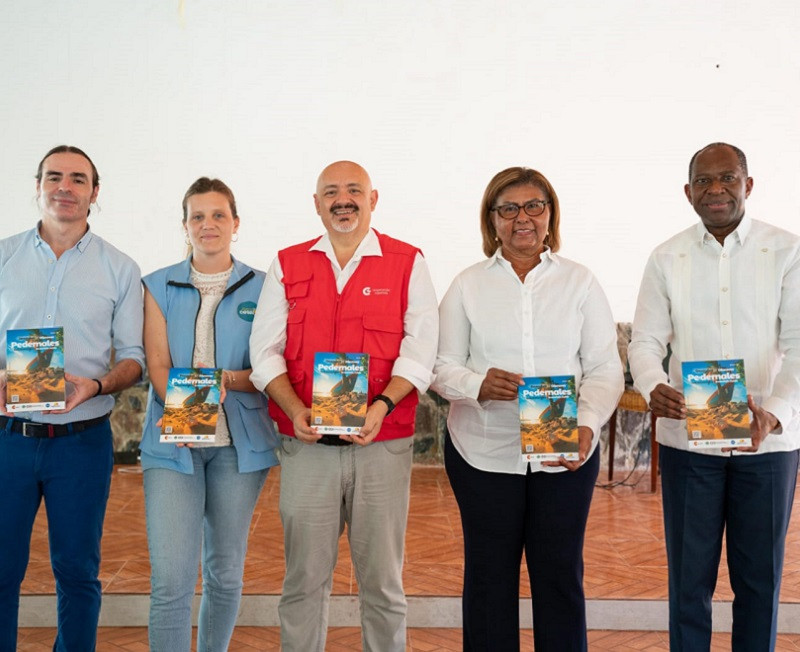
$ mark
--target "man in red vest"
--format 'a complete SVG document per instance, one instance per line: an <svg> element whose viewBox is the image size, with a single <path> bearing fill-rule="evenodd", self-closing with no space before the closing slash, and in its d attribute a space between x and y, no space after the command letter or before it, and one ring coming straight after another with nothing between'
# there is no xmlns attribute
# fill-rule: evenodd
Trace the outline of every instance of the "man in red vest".
<svg viewBox="0 0 800 652"><path fill-rule="evenodd" d="M363 650L377 652L405 651L406 603L402 585L402 569L417 391L425 391L431 381L438 340L437 300L425 262L419 249L370 229L371 214L379 198L366 171L354 162L340 161L325 167L318 180L314 202L327 234L281 251L269 270L254 321L250 343L254 385L269 394L271 413L282 435L280 512L284 529L286 572L279 609L283 652L324 652L329 601L340 536L346 524L360 597ZM358 435L319 435L310 424L314 353L320 352L369 353L368 406L365 423Z"/></svg>

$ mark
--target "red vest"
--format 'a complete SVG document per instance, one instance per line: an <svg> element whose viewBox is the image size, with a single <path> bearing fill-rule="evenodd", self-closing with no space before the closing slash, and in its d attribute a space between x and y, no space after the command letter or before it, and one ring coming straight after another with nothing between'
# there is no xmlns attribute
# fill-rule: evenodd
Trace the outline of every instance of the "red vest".
<svg viewBox="0 0 800 652"><path fill-rule="evenodd" d="M415 257L419 250L410 245L377 233L383 256L364 256L339 295L330 261L323 251L309 251L319 238L282 250L278 254L283 274L282 280L289 308L287 320L285 356L288 377L296 393L306 406L311 405L314 354L318 352L360 352L369 354L368 403L387 386L404 334L404 317L407 306L408 286ZM376 441L413 436L418 392L412 390L384 420ZM277 423L281 433L294 436L292 422L274 401L269 401L270 414Z"/></svg>

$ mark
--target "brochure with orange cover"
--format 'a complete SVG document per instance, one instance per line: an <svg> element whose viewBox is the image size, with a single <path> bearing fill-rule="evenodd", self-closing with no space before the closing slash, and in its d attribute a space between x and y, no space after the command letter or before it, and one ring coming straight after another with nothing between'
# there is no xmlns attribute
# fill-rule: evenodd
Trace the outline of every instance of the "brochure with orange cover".
<svg viewBox="0 0 800 652"><path fill-rule="evenodd" d="M525 377L518 391L520 419L521 454L526 461L549 461L561 459L579 460L579 441L577 421L577 399L574 375L564 376Z"/></svg>
<svg viewBox="0 0 800 652"><path fill-rule="evenodd" d="M687 428L689 448L712 447L735 447L751 445L749 412L747 402L744 363L742 359L729 360L687 361L682 363L684 395L687 411Z"/></svg>
<svg viewBox="0 0 800 652"><path fill-rule="evenodd" d="M220 402L221 378L222 369L212 368L172 368L169 373L160 442L169 443L214 442Z"/></svg>
<svg viewBox="0 0 800 652"><path fill-rule="evenodd" d="M7 330L6 360L7 368L6 407L7 412L16 412L63 409L65 407L66 387L64 372L64 334L62 326L51 328Z"/></svg>
<svg viewBox="0 0 800 652"><path fill-rule="evenodd" d="M320 434L358 434L364 424L367 410L369 355L364 353L341 353L319 352L315 354L311 412L311 426Z"/></svg>

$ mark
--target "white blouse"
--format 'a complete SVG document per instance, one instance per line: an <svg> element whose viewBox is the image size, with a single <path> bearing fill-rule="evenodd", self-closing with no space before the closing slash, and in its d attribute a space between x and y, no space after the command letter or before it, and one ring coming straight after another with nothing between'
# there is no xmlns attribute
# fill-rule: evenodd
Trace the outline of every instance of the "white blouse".
<svg viewBox="0 0 800 652"><path fill-rule="evenodd" d="M448 428L455 447L469 464L484 471L525 474L527 470L553 472L565 471L564 467L544 467L538 461L526 462L521 455L518 401L477 401L479 390L489 368L494 367L525 376L575 375L578 394L578 425L590 427L594 435L590 455L596 448L601 428L615 409L624 385L621 363L617 349L615 324L605 295L592 273L583 266L553 254L546 248L539 264L521 281L499 251L489 259L469 267L456 277L440 305L440 337L433 389L450 402Z"/></svg>

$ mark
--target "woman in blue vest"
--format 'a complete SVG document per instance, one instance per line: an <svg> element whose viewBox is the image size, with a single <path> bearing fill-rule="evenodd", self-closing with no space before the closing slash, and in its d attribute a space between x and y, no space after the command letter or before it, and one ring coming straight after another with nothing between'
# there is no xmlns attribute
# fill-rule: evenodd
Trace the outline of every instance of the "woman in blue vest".
<svg viewBox="0 0 800 652"><path fill-rule="evenodd" d="M184 652L191 649L191 606L202 549L203 590L198 627L198 650L226 651L235 623L242 592L242 578L250 521L269 468L278 463L274 450L278 442L268 415L267 399L250 383L249 333L265 275L232 258L230 250L240 223L233 194L222 181L202 177L191 185L183 200L183 224L190 253L186 260L145 276L145 349L151 384L141 450L144 479L148 541L152 569L149 634L152 651ZM222 388L214 441L190 444L159 443L169 369L185 367L221 368Z"/></svg>

